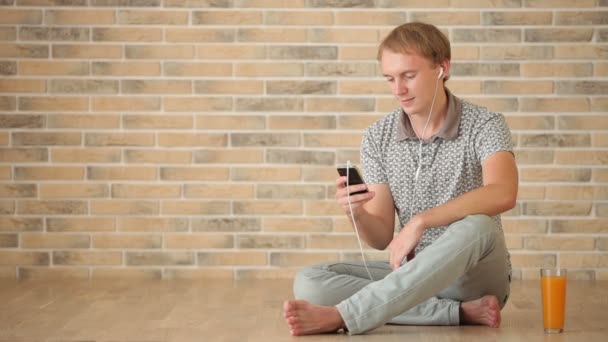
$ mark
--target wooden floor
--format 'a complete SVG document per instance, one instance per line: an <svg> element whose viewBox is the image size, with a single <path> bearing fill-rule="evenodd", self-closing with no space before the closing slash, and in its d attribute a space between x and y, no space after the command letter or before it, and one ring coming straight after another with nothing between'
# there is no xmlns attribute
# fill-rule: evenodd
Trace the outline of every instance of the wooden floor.
<svg viewBox="0 0 608 342"><path fill-rule="evenodd" d="M106 282L42 281L24 281L0 280L0 341L293 341L464 341L597 341L608 341L608 282L586 282L568 281L566 329L561 335L544 335L542 326L539 283L535 281L517 281L513 284L511 299L503 311L503 321L499 330L478 326L443 327L384 326L365 335L355 336L335 334L298 338L290 337L282 318L281 305L283 300L291 296L291 283L285 280L234 282L210 281L110 281Z"/></svg>

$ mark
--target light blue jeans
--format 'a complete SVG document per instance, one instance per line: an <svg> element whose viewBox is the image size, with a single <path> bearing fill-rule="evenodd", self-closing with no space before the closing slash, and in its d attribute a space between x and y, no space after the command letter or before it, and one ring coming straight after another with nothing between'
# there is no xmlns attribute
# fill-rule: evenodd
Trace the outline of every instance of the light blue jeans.
<svg viewBox="0 0 608 342"><path fill-rule="evenodd" d="M294 283L294 292L296 299L303 299L316 304L337 307L347 327L350 334L360 334L388 323L408 325L460 325L459 303L477 299L487 295L496 295L501 309L506 304L510 291L511 269L503 231L493 219L485 215L472 215L450 225L442 235L410 261L393 272L387 261L372 261L367 264L374 280L370 280L362 262L348 262L326 263L306 268L297 274Z"/></svg>

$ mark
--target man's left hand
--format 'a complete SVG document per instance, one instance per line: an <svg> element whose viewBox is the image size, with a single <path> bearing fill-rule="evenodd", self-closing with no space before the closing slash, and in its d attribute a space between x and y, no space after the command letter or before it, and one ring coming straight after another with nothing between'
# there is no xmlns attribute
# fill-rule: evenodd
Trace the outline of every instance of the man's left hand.
<svg viewBox="0 0 608 342"><path fill-rule="evenodd" d="M405 257L413 251L420 241L424 232L424 228L421 224L417 223L413 220L410 220L401 230L399 234L392 240L388 247L390 252L389 263L392 269L395 270L400 267Z"/></svg>

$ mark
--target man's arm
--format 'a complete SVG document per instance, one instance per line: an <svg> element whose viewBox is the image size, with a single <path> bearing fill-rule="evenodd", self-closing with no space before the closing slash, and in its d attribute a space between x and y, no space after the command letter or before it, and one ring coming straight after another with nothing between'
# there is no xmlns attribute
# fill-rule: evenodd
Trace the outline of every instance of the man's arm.
<svg viewBox="0 0 608 342"><path fill-rule="evenodd" d="M483 186L455 198L443 204L420 213L411 218L399 235L392 241L389 247L391 250L390 263L393 269L399 267L404 257L411 252L419 242L425 229L442 226L446 226L460 220L469 215L482 214L493 216L506 211L514 207L516 203L518 187L518 177L516 164L513 154L507 151L501 151L493 154L483 161L482 168Z"/></svg>
<svg viewBox="0 0 608 342"><path fill-rule="evenodd" d="M350 193L368 188L369 192L361 194L353 195L350 198L354 216L360 236L368 245L375 249L384 250L393 239L395 219L395 205L388 184L363 184L359 185L350 186ZM346 177L339 177L337 181L337 186L336 199L343 209L352 223L345 184Z"/></svg>

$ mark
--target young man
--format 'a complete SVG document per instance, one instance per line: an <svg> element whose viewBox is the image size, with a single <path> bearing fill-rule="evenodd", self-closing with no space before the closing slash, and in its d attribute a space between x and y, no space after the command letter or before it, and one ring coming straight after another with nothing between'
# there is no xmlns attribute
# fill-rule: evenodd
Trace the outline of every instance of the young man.
<svg viewBox="0 0 608 342"><path fill-rule="evenodd" d="M361 161L367 185L346 186L346 177L337 178L336 199L349 217L353 217L361 237L371 247L390 251L389 262L373 261L368 263L371 280L362 262L327 263L306 268L297 275L294 284L295 299L284 302L284 315L292 335L312 334L346 329L352 334L359 334L388 323L412 325L444 325L477 324L498 327L500 323L500 310L506 303L509 293L511 269L499 215L515 206L518 186L517 170L512 151L511 136L503 116L455 97L443 86L450 74L450 45L448 39L434 26L422 23L408 23L395 28L381 44L377 53L382 72L401 107L366 129L361 146ZM394 219L396 209L402 228L394 236ZM348 195L366 188L368 193L358 194Z"/></svg>

